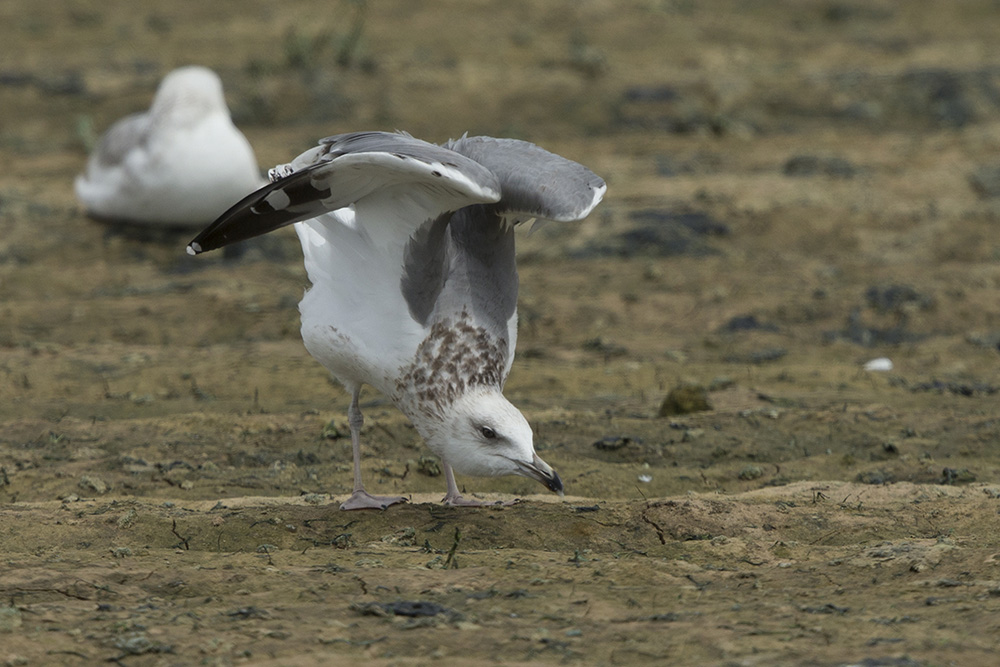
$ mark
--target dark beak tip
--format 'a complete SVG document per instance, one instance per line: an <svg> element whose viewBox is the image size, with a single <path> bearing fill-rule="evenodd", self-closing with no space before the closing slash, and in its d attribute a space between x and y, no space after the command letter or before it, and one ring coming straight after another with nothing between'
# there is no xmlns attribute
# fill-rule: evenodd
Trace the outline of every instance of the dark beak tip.
<svg viewBox="0 0 1000 667"><path fill-rule="evenodd" d="M563 483L557 472L553 470L551 479L547 480L545 484L548 489L560 495L563 495L564 491Z"/></svg>

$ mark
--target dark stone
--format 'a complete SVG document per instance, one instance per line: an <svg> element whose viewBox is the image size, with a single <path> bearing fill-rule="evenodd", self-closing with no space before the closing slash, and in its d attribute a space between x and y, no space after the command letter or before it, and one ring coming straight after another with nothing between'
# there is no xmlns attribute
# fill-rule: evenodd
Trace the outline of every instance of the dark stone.
<svg viewBox="0 0 1000 667"><path fill-rule="evenodd" d="M849 314L847 326L843 330L827 332L824 336L829 340L844 340L868 347L880 345L896 345L908 342L914 342L924 339L926 335L911 332L906 330L907 320L904 313L895 324L889 327L881 328L867 325L863 320L860 309L856 308Z"/></svg>
<svg viewBox="0 0 1000 667"><path fill-rule="evenodd" d="M623 448L633 443L642 444L642 440L629 436L623 435L621 436L607 436L593 443L593 446L604 451L615 451Z"/></svg>
<svg viewBox="0 0 1000 667"><path fill-rule="evenodd" d="M718 330L724 333L728 332L730 333L748 331L759 331L776 332L779 330L777 326L760 322L753 314L745 315L734 316Z"/></svg>
<svg viewBox="0 0 1000 667"><path fill-rule="evenodd" d="M966 397L973 397L985 395L992 395L1000 392L1000 387L985 383L948 382L937 380L930 380L932 381L919 383L910 387L911 391L916 392L924 392L949 393Z"/></svg>
<svg viewBox="0 0 1000 667"><path fill-rule="evenodd" d="M960 128L970 123L976 118L970 98L970 93L967 89L970 81L956 72L938 69L910 71L903 76L902 84L911 89L913 96L922 103L928 113L940 126L950 128Z"/></svg>
<svg viewBox="0 0 1000 667"><path fill-rule="evenodd" d="M668 257L680 255L707 256L720 252L706 241L706 237L723 236L730 234L729 226L702 212L683 212L653 209L633 212L628 217L639 224L629 230L607 238L594 241L583 249L574 253L574 257L584 259L598 257Z"/></svg>
<svg viewBox="0 0 1000 667"><path fill-rule="evenodd" d="M887 313L899 311L907 304L915 304L923 311L933 306L933 299L920 293L915 289L907 285L890 284L886 285L869 287L865 293L865 299L868 305L879 313Z"/></svg>
<svg viewBox="0 0 1000 667"><path fill-rule="evenodd" d="M864 484L877 485L886 484L894 482L895 480L893 476L885 471L881 470L876 470L859 473L856 478L857 481Z"/></svg>
<svg viewBox="0 0 1000 667"><path fill-rule="evenodd" d="M267 610L261 609L250 605L249 607L241 608L227 612L227 615L232 618L240 620L257 619L269 618L270 614Z"/></svg>
<svg viewBox="0 0 1000 667"><path fill-rule="evenodd" d="M686 229L697 235L708 236L724 236L730 234L730 226L714 219L702 212L683 212L654 209L646 209L631 212L628 218L639 222L678 226Z"/></svg>
<svg viewBox="0 0 1000 667"><path fill-rule="evenodd" d="M949 485L968 484L976 481L976 475L971 472L967 469L955 469L947 467L942 470L942 476L939 483Z"/></svg>
<svg viewBox="0 0 1000 667"><path fill-rule="evenodd" d="M860 660L853 660L849 663L856 667L924 667L924 663L919 662L908 657L904 656L902 657L889 657L867 658Z"/></svg>
<svg viewBox="0 0 1000 667"><path fill-rule="evenodd" d="M450 609L434 602L418 600L419 601L399 601L388 603L373 602L369 603L356 603L351 605L351 609L363 615L384 616L429 617L440 615L445 615L452 618L458 618L462 615Z"/></svg>
<svg viewBox="0 0 1000 667"><path fill-rule="evenodd" d="M22 71L11 71L10 70L0 72L0 87L20 87L34 84L37 80L34 74Z"/></svg>
<svg viewBox="0 0 1000 667"><path fill-rule="evenodd" d="M683 89L667 84L645 86L633 86L624 90L613 106L614 124L622 128L683 134L704 131L717 135L725 134L734 123L729 117L719 113L717 101L696 88Z"/></svg>
<svg viewBox="0 0 1000 667"><path fill-rule="evenodd" d="M584 341L582 346L584 350L598 353L603 355L606 359L625 356L628 350L623 346L605 340L599 337Z"/></svg>
<svg viewBox="0 0 1000 667"><path fill-rule="evenodd" d="M801 607L801 610L807 613L824 614L836 614L841 615L846 614L849 610L849 608L836 605L832 603L828 603L818 606L805 606Z"/></svg>
<svg viewBox="0 0 1000 667"><path fill-rule="evenodd" d="M86 87L82 74L78 71L67 71L59 74L44 78L38 78L35 82L38 88L43 92L50 95L57 95L80 96L86 94Z"/></svg>
<svg viewBox="0 0 1000 667"><path fill-rule="evenodd" d="M420 616L433 616L442 613L448 613L448 609L436 603L427 601L398 601L400 602L390 603L385 606L391 609L395 615L415 617Z"/></svg>

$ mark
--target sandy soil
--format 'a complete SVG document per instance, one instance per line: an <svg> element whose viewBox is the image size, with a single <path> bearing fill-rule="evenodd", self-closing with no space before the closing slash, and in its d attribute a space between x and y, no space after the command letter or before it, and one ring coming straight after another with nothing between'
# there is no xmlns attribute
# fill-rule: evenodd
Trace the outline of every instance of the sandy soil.
<svg viewBox="0 0 1000 667"><path fill-rule="evenodd" d="M128 2L7 3L0 5L5 44L0 73L0 594L0 664L373 664L974 665L994 662L1000 638L1000 363L1000 151L1000 13L995 2L445 2L170 2L147 8ZM82 217L70 186L96 136L116 118L146 106L159 79L175 65L206 64L221 73L235 118L266 168L339 131L398 128L437 142L467 131L528 139L589 165L610 183L605 204L580 226L551 225L519 239L522 285L518 356L506 392L533 423L538 447L567 483L561 500L525 479L460 479L467 493L524 500L512 507L477 510L442 508L443 478L411 426L376 394L366 393L365 474L372 490L407 494L413 502L381 512L340 513L336 505L351 487L345 394L300 345L296 304L307 284L294 234L289 229L249 244L241 257L183 255L188 237L110 229ZM711 409L673 414L664 400L678 386ZM866 371L863 364L883 356L894 362L889 372Z"/></svg>

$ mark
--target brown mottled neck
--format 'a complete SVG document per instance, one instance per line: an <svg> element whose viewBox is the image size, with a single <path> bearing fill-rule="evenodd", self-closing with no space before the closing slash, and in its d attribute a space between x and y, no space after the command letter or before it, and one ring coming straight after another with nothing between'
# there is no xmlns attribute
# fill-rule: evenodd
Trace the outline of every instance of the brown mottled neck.
<svg viewBox="0 0 1000 667"><path fill-rule="evenodd" d="M448 407L459 397L476 387L492 387L499 391L503 388L508 342L488 332L484 327L474 324L466 311L453 318L444 318L433 325L429 333L419 346L413 363L404 368L396 384L396 403L407 413L420 413L441 418Z"/></svg>

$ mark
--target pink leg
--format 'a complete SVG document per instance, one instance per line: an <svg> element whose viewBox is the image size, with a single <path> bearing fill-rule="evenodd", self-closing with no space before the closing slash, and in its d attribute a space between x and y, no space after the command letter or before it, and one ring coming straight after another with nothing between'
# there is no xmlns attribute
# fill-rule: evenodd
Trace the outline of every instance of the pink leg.
<svg viewBox="0 0 1000 667"><path fill-rule="evenodd" d="M454 506L479 507L490 506L507 506L516 504L519 500L505 501L497 501L487 502L468 499L464 498L459 491L454 476L453 471L450 465L442 461L444 469L447 485L447 493L442 502L447 505Z"/></svg>
<svg viewBox="0 0 1000 667"><path fill-rule="evenodd" d="M364 421L358 404L360 392L360 385L353 392L352 401L348 410L349 423L351 435L353 455L354 485L353 492L349 499L340 505L340 510L373 509L384 509L394 504L406 502L406 498L399 496L374 496L365 491L361 474L360 431Z"/></svg>

